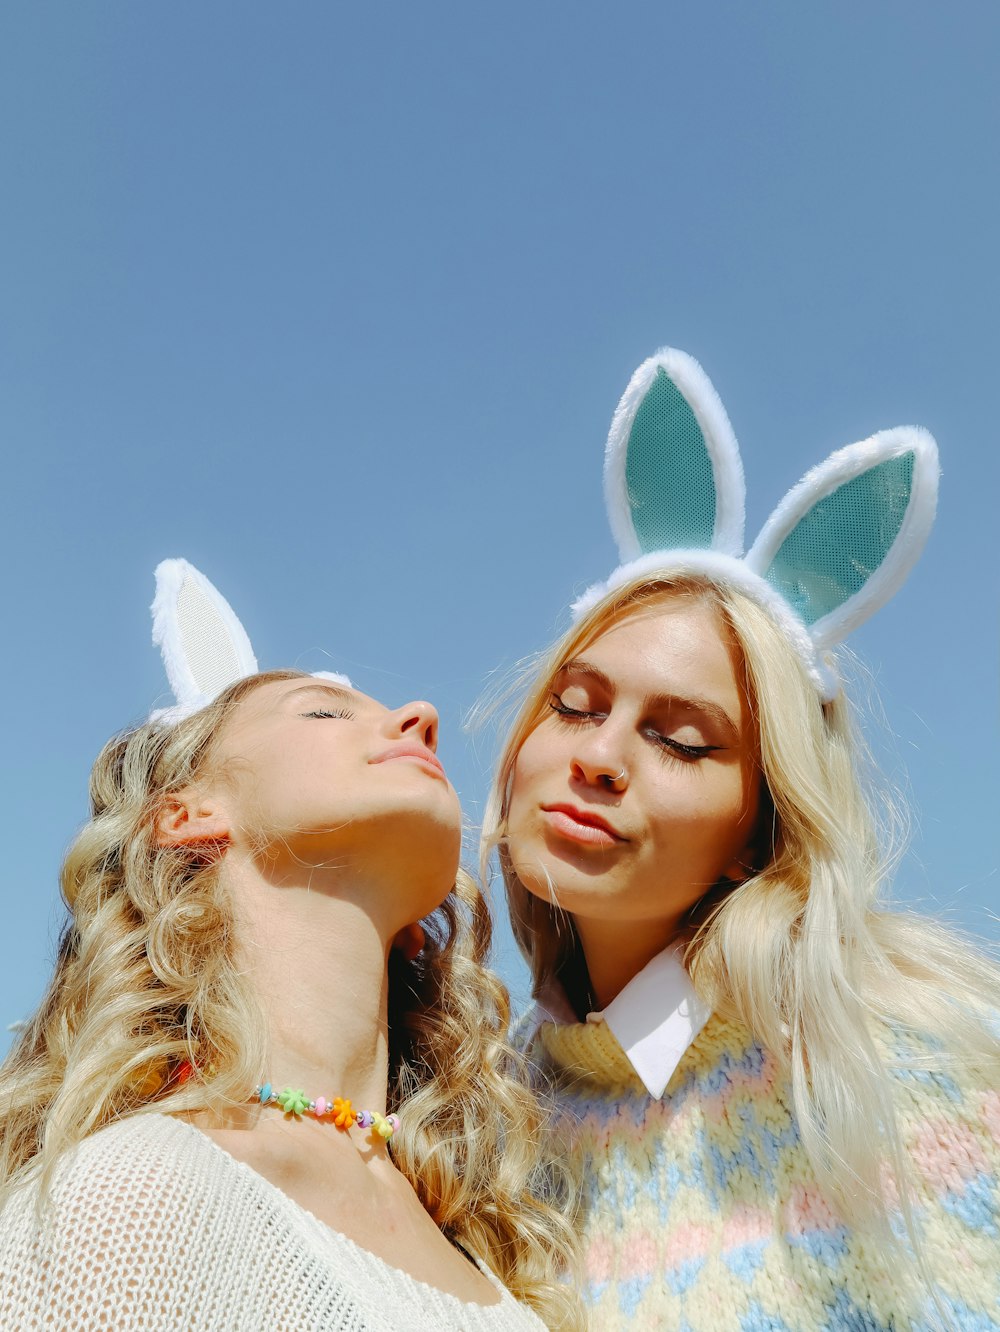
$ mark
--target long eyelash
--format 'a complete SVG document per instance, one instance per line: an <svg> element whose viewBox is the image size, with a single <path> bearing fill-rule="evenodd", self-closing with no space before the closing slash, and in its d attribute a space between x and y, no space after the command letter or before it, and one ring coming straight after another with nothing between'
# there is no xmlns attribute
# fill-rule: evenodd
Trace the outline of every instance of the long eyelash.
<svg viewBox="0 0 1000 1332"><path fill-rule="evenodd" d="M651 733L661 750L663 756L681 758L685 760L696 760L718 750L720 746L711 745L699 746L688 745L657 733Z"/></svg>
<svg viewBox="0 0 1000 1332"><path fill-rule="evenodd" d="M312 711L300 715L307 718L324 718L347 719L353 719L355 714L345 709L339 710L326 710L321 709Z"/></svg>
<svg viewBox="0 0 1000 1332"><path fill-rule="evenodd" d="M568 721L581 720L590 720L599 714L566 706L558 694L553 693L550 697L548 705L552 711L560 717Z"/></svg>

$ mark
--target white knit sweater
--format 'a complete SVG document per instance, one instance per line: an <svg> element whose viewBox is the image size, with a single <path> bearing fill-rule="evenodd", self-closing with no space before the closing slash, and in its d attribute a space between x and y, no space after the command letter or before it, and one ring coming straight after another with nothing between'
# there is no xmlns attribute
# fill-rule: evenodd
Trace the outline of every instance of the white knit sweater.
<svg viewBox="0 0 1000 1332"><path fill-rule="evenodd" d="M227 1332L252 1328L369 1332L538 1332L544 1325L488 1272L500 1295L496 1305L469 1304L418 1281L319 1221L251 1168L233 1158L199 1130L165 1115L150 1114L122 1120L85 1140L57 1170L50 1210L40 1226L36 1218L36 1189L28 1185L14 1195L0 1214L0 1329L101 1329L107 1332Z"/></svg>

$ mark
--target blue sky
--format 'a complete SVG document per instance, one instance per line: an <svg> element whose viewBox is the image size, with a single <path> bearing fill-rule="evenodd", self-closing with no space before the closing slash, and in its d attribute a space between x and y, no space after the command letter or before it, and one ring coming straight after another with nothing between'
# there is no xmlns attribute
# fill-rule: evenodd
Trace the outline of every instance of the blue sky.
<svg viewBox="0 0 1000 1332"><path fill-rule="evenodd" d="M461 720L491 674L542 646L564 624L570 599L615 562L600 495L601 454L610 414L635 365L662 343L681 346L702 360L727 406L746 459L750 537L800 473L833 449L893 424L923 423L939 438L944 470L938 523L924 558L900 596L853 639L882 699L874 745L914 808L913 840L895 891L996 942L998 773L997 454L991 403L998 351L997 9L985 4L886 3L405 5L36 3L0 18L0 162L4 198L0 260L0 418L8 478L3 490L6 721L4 927L0 937L0 1019L18 1018L38 1000L58 928L57 864L86 808L87 771L105 737L163 697L164 675L148 635L153 566L164 556L185 554L220 586L244 621L262 664L341 669L387 704L426 695L443 713L442 753L474 824L486 791L492 737L463 735ZM521 993L524 973L502 939L500 969Z"/></svg>

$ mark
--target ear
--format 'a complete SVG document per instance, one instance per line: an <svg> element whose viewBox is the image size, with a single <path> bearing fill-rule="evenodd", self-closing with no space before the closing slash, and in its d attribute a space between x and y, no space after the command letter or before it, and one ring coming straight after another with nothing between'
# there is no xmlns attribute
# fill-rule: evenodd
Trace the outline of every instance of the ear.
<svg viewBox="0 0 1000 1332"><path fill-rule="evenodd" d="M212 844L223 850L231 838L230 821L221 806L196 790L174 793L165 800L156 820L156 842L162 847L203 846Z"/></svg>
<svg viewBox="0 0 1000 1332"><path fill-rule="evenodd" d="M760 867L766 858L763 853L764 830L762 812L758 811L758 816L744 846L735 854L723 871L722 880L734 886L739 886L760 872Z"/></svg>
<svg viewBox="0 0 1000 1332"><path fill-rule="evenodd" d="M400 952L406 962L413 961L422 950L426 941L425 931L419 923L415 922L403 927L394 937L391 948Z"/></svg>
<svg viewBox="0 0 1000 1332"><path fill-rule="evenodd" d="M805 476L777 507L748 554L746 564L772 585L800 616L818 649L838 642L890 599L905 580L925 544L935 513L939 473L937 447L929 432L915 427L898 427L836 452Z"/></svg>
<svg viewBox="0 0 1000 1332"><path fill-rule="evenodd" d="M723 872L722 879L735 886L739 886L760 873L763 865L769 860L763 849L763 830L759 822L746 844L738 854L734 856Z"/></svg>
<svg viewBox="0 0 1000 1332"><path fill-rule="evenodd" d="M178 706L153 715L174 721L204 706L231 684L257 672L257 664L249 639L231 607L206 577L184 559L170 559L160 563L156 570L156 593L153 605L153 641L160 647L169 681Z"/></svg>
<svg viewBox="0 0 1000 1332"><path fill-rule="evenodd" d="M605 455L605 497L611 526L623 564L650 552L672 549L711 548L738 557L743 551L745 485L739 451L727 414L706 374L692 357L674 348L664 348L639 366L617 407L610 430Z"/></svg>

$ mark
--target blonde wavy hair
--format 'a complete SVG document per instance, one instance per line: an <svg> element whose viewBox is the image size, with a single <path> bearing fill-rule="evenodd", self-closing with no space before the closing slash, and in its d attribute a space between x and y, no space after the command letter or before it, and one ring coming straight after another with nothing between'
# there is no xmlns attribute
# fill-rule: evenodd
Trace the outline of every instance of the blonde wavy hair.
<svg viewBox="0 0 1000 1332"><path fill-rule="evenodd" d="M146 723L109 741L95 763L90 782L91 816L66 856L60 886L70 914L59 945L55 971L42 1003L0 1070L0 1197L31 1177L40 1179L42 1197L61 1154L88 1135L117 1119L145 1111L180 1113L244 1106L268 1063L263 1017L238 961L231 910L215 853L157 845L155 823L166 796L189 785L210 760L214 743L235 705L261 683L298 677L299 672L271 672L240 681L203 710L172 727ZM392 1140L392 1156L441 1230L483 1261L552 1328L579 1326L578 1299L555 1275L575 1251L575 1236L565 1214L572 1200L540 1158L543 1118L538 1102L525 1088L518 1057L506 1042L510 1008L505 988L485 966L491 939L490 913L473 877L462 870L445 902L423 922L427 946L409 963L393 952L390 968L389 1110L401 1113L403 1125ZM197 1077L182 1078L186 1065L201 1070Z"/></svg>
<svg viewBox="0 0 1000 1332"><path fill-rule="evenodd" d="M532 972L535 994L554 977L578 1004L586 1001L586 963L572 921L558 906L529 893L513 870L504 834L515 764L521 745L546 713L557 671L611 627L638 610L682 598L713 605L736 646L751 714L755 718L763 783L761 848L752 876L740 885L719 884L696 906L687 923L685 961L694 985L714 1011L742 1022L774 1056L789 1078L799 1130L820 1184L846 1222L872 1226L875 1242L892 1245L888 1221L894 1197L900 1199L923 1284L927 1276L907 1204L907 1166L893 1103L893 1085L884 1038L888 1029L913 1036L910 1066L963 1068L1000 1083L1000 1041L995 1023L1000 1009L1000 968L966 939L930 919L886 906L880 899L895 856L879 848L890 819L876 819L876 801L862 780L869 761L843 692L823 706L799 659L769 614L743 592L696 576L644 575L602 600L541 660L504 744L484 823L484 860L496 847L506 887L513 931Z"/></svg>

